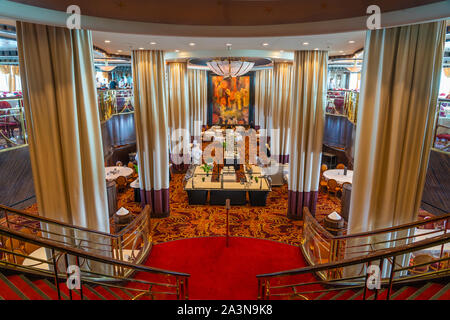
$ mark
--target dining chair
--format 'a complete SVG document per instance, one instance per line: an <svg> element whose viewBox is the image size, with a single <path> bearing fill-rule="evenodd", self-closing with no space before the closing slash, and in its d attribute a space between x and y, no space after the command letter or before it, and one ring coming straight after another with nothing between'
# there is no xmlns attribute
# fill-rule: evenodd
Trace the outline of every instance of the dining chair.
<svg viewBox="0 0 450 320"><path fill-rule="evenodd" d="M341 163L339 163L338 165L337 163L336 169L345 169L345 165Z"/></svg>
<svg viewBox="0 0 450 320"><path fill-rule="evenodd" d="M124 191L127 185L127 181L126 177L122 176L120 176L116 179L117 189L119 192Z"/></svg>
<svg viewBox="0 0 450 320"><path fill-rule="evenodd" d="M324 178L322 174L320 181L319 188L319 190L324 190L324 192L327 192L328 187L328 183Z"/></svg>
<svg viewBox="0 0 450 320"><path fill-rule="evenodd" d="M337 190L338 192L340 188L339 188L336 180L334 179L329 179L327 183L328 194L332 193L333 194L336 196L337 196Z"/></svg>

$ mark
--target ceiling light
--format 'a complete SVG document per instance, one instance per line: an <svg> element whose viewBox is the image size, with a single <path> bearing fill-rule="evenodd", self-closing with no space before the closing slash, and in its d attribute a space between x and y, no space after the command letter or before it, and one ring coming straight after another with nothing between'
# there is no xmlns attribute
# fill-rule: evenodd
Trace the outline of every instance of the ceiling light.
<svg viewBox="0 0 450 320"><path fill-rule="evenodd" d="M177 49L177 50L174 51L177 52L177 53L181 51Z"/></svg>
<svg viewBox="0 0 450 320"><path fill-rule="evenodd" d="M232 46L232 44L231 43L227 43L226 46Z"/></svg>
<svg viewBox="0 0 450 320"><path fill-rule="evenodd" d="M109 72L115 69L117 67L115 66L109 66L108 64L108 60L105 60L105 65L99 66L98 66L100 70L104 71L105 72Z"/></svg>
<svg viewBox="0 0 450 320"><path fill-rule="evenodd" d="M157 43L155 42L150 42L151 45L155 45Z"/></svg>
<svg viewBox="0 0 450 320"><path fill-rule="evenodd" d="M339 53L344 53L344 51L340 50Z"/></svg>
<svg viewBox="0 0 450 320"><path fill-rule="evenodd" d="M121 53L123 51L121 50L117 50L117 52Z"/></svg>
<svg viewBox="0 0 450 320"><path fill-rule="evenodd" d="M304 44L305 46L310 44L307 42L303 42L303 46Z"/></svg>
<svg viewBox="0 0 450 320"><path fill-rule="evenodd" d="M106 43L110 43L112 41L108 40L103 41Z"/></svg>
<svg viewBox="0 0 450 320"><path fill-rule="evenodd" d="M192 42L188 44L191 46L195 46L196 44Z"/></svg>
<svg viewBox="0 0 450 320"><path fill-rule="evenodd" d="M352 73L357 73L361 71L361 67L359 66L357 66L357 62L355 59L353 67L347 67L348 70Z"/></svg>
<svg viewBox="0 0 450 320"><path fill-rule="evenodd" d="M283 53L284 51L285 50L280 50L280 53Z"/></svg>
<svg viewBox="0 0 450 320"><path fill-rule="evenodd" d="M212 60L207 62L207 65L210 70L216 74L225 78L241 76L249 72L253 67L255 63L253 62L247 61L240 59L224 58L226 59L218 59Z"/></svg>
<svg viewBox="0 0 450 320"><path fill-rule="evenodd" d="M351 44L355 43L355 41L351 40L347 42Z"/></svg>
<svg viewBox="0 0 450 320"><path fill-rule="evenodd" d="M264 46L268 46L270 44L266 43L261 44Z"/></svg>
<svg viewBox="0 0 450 320"><path fill-rule="evenodd" d="M140 49L139 47L139 50L143 50L145 49L141 47Z"/></svg>
<svg viewBox="0 0 450 320"><path fill-rule="evenodd" d="M315 48L314 50L319 50L319 48Z"/></svg>

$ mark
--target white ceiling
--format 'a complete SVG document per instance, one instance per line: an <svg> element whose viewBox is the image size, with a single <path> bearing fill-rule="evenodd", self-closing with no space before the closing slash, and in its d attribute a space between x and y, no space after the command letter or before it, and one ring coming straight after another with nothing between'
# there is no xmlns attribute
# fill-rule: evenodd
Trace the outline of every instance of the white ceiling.
<svg viewBox="0 0 450 320"><path fill-rule="evenodd" d="M132 50L136 50L140 48L170 51L178 50L185 51L226 50L226 44L232 44L232 50L282 50L286 51L301 50L310 50L317 49L329 51L329 55L346 55L351 54L364 47L365 32L361 31L342 33L319 35L301 36L275 37L231 38L191 37L157 36L137 34L127 34L93 31L93 40L95 45L110 53L117 54L130 54ZM190 46L189 43L195 43L195 46ZM308 42L308 45L304 45L303 42ZM111 41L106 44L105 40ZM269 44L264 47L263 43ZM354 43L349 43L349 41L354 41ZM122 53L117 51L122 49Z"/></svg>

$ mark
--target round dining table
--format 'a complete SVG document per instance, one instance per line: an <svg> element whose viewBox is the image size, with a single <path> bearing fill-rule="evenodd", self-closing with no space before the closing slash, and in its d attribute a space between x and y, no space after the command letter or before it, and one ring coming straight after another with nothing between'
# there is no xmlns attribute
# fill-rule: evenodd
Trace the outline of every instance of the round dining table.
<svg viewBox="0 0 450 320"><path fill-rule="evenodd" d="M133 172L132 168L121 166L113 166L109 167L106 167L105 170L106 181L111 181L115 180L120 176L129 177Z"/></svg>
<svg viewBox="0 0 450 320"><path fill-rule="evenodd" d="M344 173L344 169L330 169L332 170L327 170L323 172L323 177L324 175L325 180L334 179L340 185L341 185L346 182L351 183L352 183L353 171L354 170L347 170L347 174L345 176Z"/></svg>

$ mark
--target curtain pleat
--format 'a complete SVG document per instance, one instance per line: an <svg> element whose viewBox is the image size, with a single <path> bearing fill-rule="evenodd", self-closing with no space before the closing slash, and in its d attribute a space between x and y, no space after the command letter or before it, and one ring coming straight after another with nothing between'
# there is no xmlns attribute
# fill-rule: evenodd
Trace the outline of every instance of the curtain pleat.
<svg viewBox="0 0 450 320"><path fill-rule="evenodd" d="M288 217L295 219L302 219L302 210L306 205L314 215L317 200L320 172L325 105L328 53L324 51L297 51L294 58L292 92L292 101L290 112L290 141L289 154L291 155L289 163L288 210Z"/></svg>
<svg viewBox="0 0 450 320"><path fill-rule="evenodd" d="M17 40L19 52L21 76L31 161L39 214L45 217L103 232L110 232L103 161L101 133L97 106L93 64L91 31L77 30L21 22L17 22ZM91 245L97 254L110 255L111 251L109 247ZM69 234L69 235L102 243L105 239L92 239L87 233ZM72 243L70 238L48 235L53 239ZM55 232L65 233L48 226L42 226Z"/></svg>
<svg viewBox="0 0 450 320"><path fill-rule="evenodd" d="M263 129L270 130L272 121L273 90L273 69L263 69L255 72L255 125Z"/></svg>
<svg viewBox="0 0 450 320"><path fill-rule="evenodd" d="M289 127L292 89L293 74L292 71L292 65L288 63L275 63L273 71L273 95L271 117L271 127L274 131L270 131L271 151L273 157L281 163L285 163L289 162L289 151L290 131Z"/></svg>
<svg viewBox="0 0 450 320"><path fill-rule="evenodd" d="M368 31L366 40L360 99L358 113L358 122L355 147L355 164L349 220L349 233L354 233L388 227L411 222L417 218L427 167L435 119L437 101L445 36L445 21Z"/></svg>
<svg viewBox="0 0 450 320"><path fill-rule="evenodd" d="M199 143L201 139L201 134L202 126L207 124L207 72L204 70L188 69L187 76L188 74L189 99L190 123L191 135L195 137Z"/></svg>
<svg viewBox="0 0 450 320"><path fill-rule="evenodd" d="M152 216L169 216L169 199L168 195L169 181L169 168L168 103L167 99L168 95L165 73L164 53L160 51L138 50L133 52L133 72L135 107L135 118L140 184L142 201L152 206Z"/></svg>

